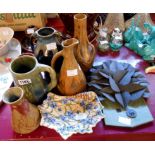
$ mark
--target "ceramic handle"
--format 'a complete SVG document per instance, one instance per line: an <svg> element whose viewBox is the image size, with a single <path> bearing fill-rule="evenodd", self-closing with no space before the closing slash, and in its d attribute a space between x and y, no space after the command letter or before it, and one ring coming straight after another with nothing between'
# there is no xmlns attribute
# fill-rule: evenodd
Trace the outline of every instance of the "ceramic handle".
<svg viewBox="0 0 155 155"><path fill-rule="evenodd" d="M43 64L39 64L38 69L39 67L39 71L40 73L43 72L48 72L50 76L51 81L50 82L48 85L47 91L48 90L49 91L56 86L57 82L56 75L55 71L53 70L54 69L48 66Z"/></svg>
<svg viewBox="0 0 155 155"><path fill-rule="evenodd" d="M63 54L61 50L60 52L56 53L52 59L51 64L52 67L55 68L55 63L58 58L62 56L63 56Z"/></svg>
<svg viewBox="0 0 155 155"><path fill-rule="evenodd" d="M37 39L37 34L35 32L31 35L30 39L30 43L32 51L34 52L35 49L34 44L34 38L36 43Z"/></svg>

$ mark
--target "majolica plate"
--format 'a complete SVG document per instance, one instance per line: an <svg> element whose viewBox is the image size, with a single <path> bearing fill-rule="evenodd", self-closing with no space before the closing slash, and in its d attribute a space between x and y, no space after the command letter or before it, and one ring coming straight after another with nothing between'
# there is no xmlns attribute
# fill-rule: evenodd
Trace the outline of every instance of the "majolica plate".
<svg viewBox="0 0 155 155"><path fill-rule="evenodd" d="M81 93L74 96L59 96L52 93L49 93L47 99L45 100L44 101L42 105L38 106L42 116L40 125L43 126L53 129L54 129L60 134L62 138L66 139L72 135L72 134L81 133L81 134L88 133L92 133L93 129L100 120L104 118L103 111L103 107L98 99L97 95L93 92L84 92L86 93Z"/></svg>
<svg viewBox="0 0 155 155"><path fill-rule="evenodd" d="M17 57L21 54L21 47L20 42L16 39L14 38L13 37L9 43L9 48L8 52L4 55L0 57L0 101L1 103L3 93L10 87L13 81L13 79L10 72L9 71L8 66L10 65L11 61Z"/></svg>

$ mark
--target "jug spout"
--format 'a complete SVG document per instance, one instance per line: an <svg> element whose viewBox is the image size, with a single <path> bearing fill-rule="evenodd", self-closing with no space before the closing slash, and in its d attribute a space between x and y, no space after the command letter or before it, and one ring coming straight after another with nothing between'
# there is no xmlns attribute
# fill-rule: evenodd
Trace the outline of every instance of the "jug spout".
<svg viewBox="0 0 155 155"><path fill-rule="evenodd" d="M78 44L79 44L79 40L75 38L70 38L72 39L66 39L66 40L62 42L62 46L65 48L72 47L73 45L73 47Z"/></svg>
<svg viewBox="0 0 155 155"><path fill-rule="evenodd" d="M18 87L13 87L9 89L4 93L3 98L3 102L10 105L10 106L17 105L19 104L24 95L24 90L23 92L22 88Z"/></svg>

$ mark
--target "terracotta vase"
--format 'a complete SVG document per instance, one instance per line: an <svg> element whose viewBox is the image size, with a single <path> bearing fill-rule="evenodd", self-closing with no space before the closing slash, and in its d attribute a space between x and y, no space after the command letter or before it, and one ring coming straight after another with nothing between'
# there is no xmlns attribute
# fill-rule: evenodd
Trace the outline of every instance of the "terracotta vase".
<svg viewBox="0 0 155 155"><path fill-rule="evenodd" d="M67 31L67 33L73 37L74 33L74 15L77 13L59 13L59 17L60 17ZM97 18L99 15L98 13L85 13L87 16L88 17L87 20L88 26L87 24L88 37L89 41L95 40L94 39L96 35L93 29L94 23Z"/></svg>
<svg viewBox="0 0 155 155"><path fill-rule="evenodd" d="M57 87L61 94L66 95L74 95L81 92L85 90L86 86L86 79L84 74L76 59L75 58L74 53L77 49L78 42L80 42L77 39L74 38L68 39L62 42L63 50L58 53L55 54L52 60L51 64L54 69L56 66L56 60L57 62L58 58L63 57L63 60L61 68L59 74L57 74L58 78L58 82Z"/></svg>
<svg viewBox="0 0 155 155"><path fill-rule="evenodd" d="M109 13L107 17L103 26L103 27L108 28L108 33L111 34L113 32L114 28L118 28L123 32L125 29L124 17L123 13Z"/></svg>
<svg viewBox="0 0 155 155"><path fill-rule="evenodd" d="M154 24L149 13L137 13L137 14L127 21L126 20L125 27L128 28L130 27L132 22L132 18L134 18L136 22L137 26L139 26L142 30L143 32L147 32L147 30L148 29L144 28L144 24L145 22L150 24L153 25L154 25Z"/></svg>
<svg viewBox="0 0 155 155"><path fill-rule="evenodd" d="M83 71L86 72L91 68L95 57L96 52L94 47L89 41L87 35L87 16L84 14L76 14L74 17L74 37L78 39L79 40L79 44L77 50L74 52L75 56Z"/></svg>
<svg viewBox="0 0 155 155"><path fill-rule="evenodd" d="M11 106L12 116L12 126L13 130L17 133L24 134L30 133L36 129L37 129L40 123L40 114L38 108L34 105L31 104L24 96L24 92L22 88L18 87L12 87L5 92L3 96L3 102Z"/></svg>

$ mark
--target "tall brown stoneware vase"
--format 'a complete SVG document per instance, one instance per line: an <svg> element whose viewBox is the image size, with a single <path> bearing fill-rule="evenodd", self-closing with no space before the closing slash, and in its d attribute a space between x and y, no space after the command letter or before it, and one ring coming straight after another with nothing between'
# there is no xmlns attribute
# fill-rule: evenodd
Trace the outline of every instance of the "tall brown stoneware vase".
<svg viewBox="0 0 155 155"><path fill-rule="evenodd" d="M90 43L88 39L87 32L87 15L83 14L77 14L75 15L74 16L74 38L77 38L79 41L78 47L76 51L74 53L77 60L77 61L81 67L84 72L87 72L92 66L95 56L96 52L94 47L93 44Z"/></svg>

